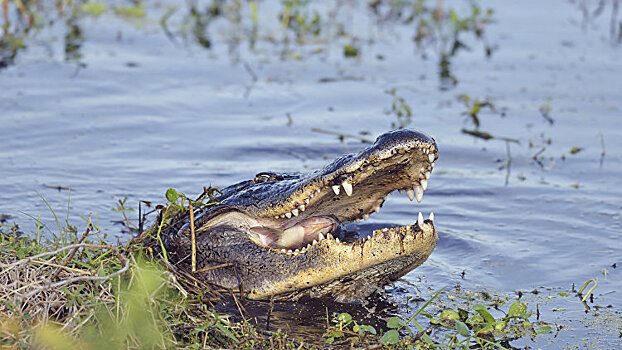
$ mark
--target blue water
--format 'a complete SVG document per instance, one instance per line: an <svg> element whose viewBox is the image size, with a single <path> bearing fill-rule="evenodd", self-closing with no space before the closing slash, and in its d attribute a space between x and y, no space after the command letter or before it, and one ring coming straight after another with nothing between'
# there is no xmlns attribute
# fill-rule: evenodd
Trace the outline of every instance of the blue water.
<svg viewBox="0 0 622 350"><path fill-rule="evenodd" d="M399 121L391 110L392 96L386 92L392 88L413 110L412 122L406 126L422 130L436 138L441 153L422 204L413 204L404 196L391 196L380 212L357 226L361 231L414 221L417 213L434 211L441 241L427 263L405 277L405 284L421 285L419 293L426 298L442 287L460 285L465 289L489 289L504 295L534 290L567 291L593 277L598 281L594 303L612 308L586 314L577 298L555 300L567 313L554 313L551 306L541 306L542 319L570 325L573 330L555 338L542 336L529 344L540 347L587 346L584 338L596 339L595 347L617 346L616 325L597 331L588 322L608 313L619 320L622 301L621 246L622 183L621 179L622 50L609 33L610 4L601 16L585 22L578 4L564 1L507 3L478 2L495 10L494 22L486 27L485 42L495 49L488 59L482 42L467 34L463 39L470 49L461 51L451 61L451 73L458 79L457 86L443 91L438 76L439 42L417 47L413 41L413 25L376 23L362 4L341 3L337 17L345 16L347 37L331 40L331 28L306 46L270 40L285 35L279 24L262 15L256 48L251 49L247 40L235 40L236 35L247 34L248 18L237 24L220 18L208 27L213 47L207 51L183 33L186 9L180 6L168 23L177 40L170 41L157 23L165 8L148 8L146 20L123 20L109 13L100 18L85 17L78 21L85 35L80 63L65 60L62 47L65 28L60 23L32 34L27 49L19 53L14 64L0 72L0 214L9 215L26 232L33 232L38 214L47 226L47 234L57 229L50 211L37 193L44 197L63 221L65 217L80 230L90 212L111 241L130 239L118 222L117 200L128 197L127 205L136 209L139 200L163 202L165 189L173 187L190 195L201 193L203 186L224 186L250 177L262 170L303 171L318 168L340 154L362 150L364 143L311 130L319 128L373 139ZM499 169L508 158L506 141L495 139L487 141L461 133L461 128L474 129L459 94L493 102L497 111L483 108L479 115L482 131L520 141L510 144L511 166ZM358 58L344 59L342 46L354 39L362 51ZM258 10L275 15L280 7L278 2L260 2ZM446 4L464 12L468 3L456 1ZM322 13L335 9L330 4L313 5ZM539 110L550 106L551 125ZM301 60L283 52L286 48L301 56ZM574 146L582 149L574 155L569 152ZM537 153L541 165L532 158Z"/></svg>

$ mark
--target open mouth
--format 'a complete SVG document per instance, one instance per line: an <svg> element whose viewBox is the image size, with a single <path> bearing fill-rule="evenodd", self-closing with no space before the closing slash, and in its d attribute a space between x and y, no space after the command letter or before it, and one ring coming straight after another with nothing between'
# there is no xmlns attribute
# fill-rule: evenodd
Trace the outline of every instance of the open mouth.
<svg viewBox="0 0 622 350"><path fill-rule="evenodd" d="M369 239L369 234L347 239L340 231L341 224L354 221L367 220L371 214L379 212L388 195L395 191L406 194L411 201L421 202L437 158L438 152L435 142L423 134L416 133L403 141L393 135L388 142L379 137L374 145L357 155L340 158L320 171L309 175L284 178L277 174L259 173L254 181L237 190L235 201L260 196L261 191L271 192L271 198L261 198L244 206L232 207L230 211L207 222L206 227L226 225L247 233L249 238L258 245L280 253L294 255L303 254L325 239L351 244ZM433 229L434 214L430 214L426 221L420 212L414 225L408 225L408 230L415 234Z"/></svg>

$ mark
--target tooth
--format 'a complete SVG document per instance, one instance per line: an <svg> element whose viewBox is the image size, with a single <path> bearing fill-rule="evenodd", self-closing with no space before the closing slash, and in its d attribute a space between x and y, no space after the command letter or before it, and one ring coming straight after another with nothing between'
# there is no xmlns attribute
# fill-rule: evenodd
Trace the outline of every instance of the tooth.
<svg viewBox="0 0 622 350"><path fill-rule="evenodd" d="M290 249L286 252L288 252L288 254L292 254L294 252Z"/></svg>
<svg viewBox="0 0 622 350"><path fill-rule="evenodd" d="M428 181L424 179L420 181L421 185L421 186L424 192L427 189Z"/></svg>
<svg viewBox="0 0 622 350"><path fill-rule="evenodd" d="M302 212L304 212L306 209L305 205L301 205L297 208Z"/></svg>
<svg viewBox="0 0 622 350"><path fill-rule="evenodd" d="M424 174L426 179L429 179L431 175L430 171L426 171L428 172L424 172L426 173Z"/></svg>
<svg viewBox="0 0 622 350"><path fill-rule="evenodd" d="M286 218L289 218L287 219L291 218L292 214L292 213L289 212L284 214Z"/></svg>
<svg viewBox="0 0 622 350"><path fill-rule="evenodd" d="M333 192L334 190L335 195L339 195L340 189L338 185L334 185L333 187L332 185Z"/></svg>
<svg viewBox="0 0 622 350"><path fill-rule="evenodd" d="M417 224L420 226L418 227L422 227L423 223L424 223L423 221L423 217L420 211L418 215Z"/></svg>
<svg viewBox="0 0 622 350"><path fill-rule="evenodd" d="M320 189L318 188L316 191L316 195L320 193Z"/></svg>
<svg viewBox="0 0 622 350"><path fill-rule="evenodd" d="M281 215L280 216L281 219L285 218L285 215L283 214Z"/></svg>
<svg viewBox="0 0 622 350"><path fill-rule="evenodd" d="M296 253L296 254L300 252L299 249L297 249L293 252L295 253Z"/></svg>
<svg viewBox="0 0 622 350"><path fill-rule="evenodd" d="M428 154L428 155L430 163L434 162L434 157L435 159L434 153L432 153Z"/></svg>
<svg viewBox="0 0 622 350"><path fill-rule="evenodd" d="M324 237L322 233L319 233L318 236L318 241L320 241L324 239Z"/></svg>
<svg viewBox="0 0 622 350"><path fill-rule="evenodd" d="M433 169L435 165L435 164L433 161L430 165L431 168Z"/></svg>
<svg viewBox="0 0 622 350"><path fill-rule="evenodd" d="M274 216L275 219L278 219L279 217L279 215Z"/></svg>
<svg viewBox="0 0 622 350"><path fill-rule="evenodd" d="M286 250L285 249L281 249L280 253L281 252L282 253L286 253Z"/></svg>
<svg viewBox="0 0 622 350"><path fill-rule="evenodd" d="M358 219L357 217L355 220L356 223L359 223L360 221L359 217Z"/></svg>
<svg viewBox="0 0 622 350"><path fill-rule="evenodd" d="M380 205L379 205L375 207L374 211L377 213L379 213L380 209Z"/></svg>
<svg viewBox="0 0 622 350"><path fill-rule="evenodd" d="M347 195L347 196L351 196L353 191L353 189L352 184L346 181L343 181L342 184L343 187Z"/></svg>
<svg viewBox="0 0 622 350"><path fill-rule="evenodd" d="M429 218L427 218L431 221L434 221L434 214L432 211L429 215Z"/></svg>
<svg viewBox="0 0 622 350"><path fill-rule="evenodd" d="M333 239L333 237L331 233L328 233L326 237L328 239Z"/></svg>
<svg viewBox="0 0 622 350"><path fill-rule="evenodd" d="M310 200L309 198L305 198L304 202L306 203L304 204L309 204Z"/></svg>
<svg viewBox="0 0 622 350"><path fill-rule="evenodd" d="M309 195L311 199L312 198L313 198L315 194L315 192L313 192Z"/></svg>
<svg viewBox="0 0 622 350"><path fill-rule="evenodd" d="M388 228L384 228L383 227L382 232L388 232L389 229Z"/></svg>
<svg viewBox="0 0 622 350"><path fill-rule="evenodd" d="M335 238L335 240L337 243L341 243L340 242L339 238Z"/></svg>
<svg viewBox="0 0 622 350"><path fill-rule="evenodd" d="M400 189L398 190L399 194L403 194L404 190L402 189Z"/></svg>
<svg viewBox="0 0 622 350"><path fill-rule="evenodd" d="M421 186L415 186L414 189L416 199L419 204L422 200L423 196L423 190Z"/></svg>
<svg viewBox="0 0 622 350"><path fill-rule="evenodd" d="M409 200L412 201L413 201L415 193L414 192L412 189L408 189L406 190Z"/></svg>
<svg viewBox="0 0 622 350"><path fill-rule="evenodd" d="M368 220L369 216L368 214L364 214L363 217L364 220Z"/></svg>
<svg viewBox="0 0 622 350"><path fill-rule="evenodd" d="M422 151L424 151L424 153L428 154L429 153L429 149L426 148Z"/></svg>
<svg viewBox="0 0 622 350"><path fill-rule="evenodd" d="M312 245L313 245L317 244L317 240L313 240Z"/></svg>
<svg viewBox="0 0 622 350"><path fill-rule="evenodd" d="M297 217L299 215L299 211L298 209L294 209L290 212L294 215L293 216Z"/></svg>

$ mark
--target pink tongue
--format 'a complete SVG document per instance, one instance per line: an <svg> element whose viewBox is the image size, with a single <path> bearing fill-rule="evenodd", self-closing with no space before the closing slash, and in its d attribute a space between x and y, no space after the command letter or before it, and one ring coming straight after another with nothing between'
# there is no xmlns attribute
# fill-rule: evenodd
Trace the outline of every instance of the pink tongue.
<svg viewBox="0 0 622 350"><path fill-rule="evenodd" d="M336 224L334 220L330 218L319 216L321 217L313 217L305 220L297 224L296 226L302 226L304 229L304 236L301 242L305 245L317 240L319 233L321 233L325 236L336 229Z"/></svg>
<svg viewBox="0 0 622 350"><path fill-rule="evenodd" d="M282 233L282 231L262 226L257 226L250 228L256 238L258 244L268 247L272 245L279 237Z"/></svg>
<svg viewBox="0 0 622 350"><path fill-rule="evenodd" d="M299 222L285 230L281 230L263 226L251 227L252 232L254 233L259 244L267 247L291 249L297 249L303 247L317 239L321 232L324 236L336 228L336 224L334 219L327 217L318 216L309 218Z"/></svg>

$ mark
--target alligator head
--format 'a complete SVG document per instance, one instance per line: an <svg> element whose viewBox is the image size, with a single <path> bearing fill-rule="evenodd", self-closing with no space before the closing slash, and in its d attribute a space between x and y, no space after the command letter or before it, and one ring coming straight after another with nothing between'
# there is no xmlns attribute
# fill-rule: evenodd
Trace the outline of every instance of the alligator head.
<svg viewBox="0 0 622 350"><path fill-rule="evenodd" d="M423 263L435 248L438 237L433 222L433 213L425 221L420 212L411 225L386 228L365 234L347 233L340 229L342 223L368 218L371 213L378 212L390 192L405 190L411 200L421 201L438 153L434 140L419 132L407 130L399 130L382 134L372 146L355 155L351 154L340 157L324 168L309 174L291 174L268 172L258 173L255 178L225 188L217 199L218 204L197 210L195 216L197 277L216 286L243 291L251 299L272 298L294 300L304 297L328 297L341 302L353 301L369 295L386 284L399 278ZM169 229L166 245L170 261L189 272L191 247L189 225L187 221L183 226Z"/></svg>

